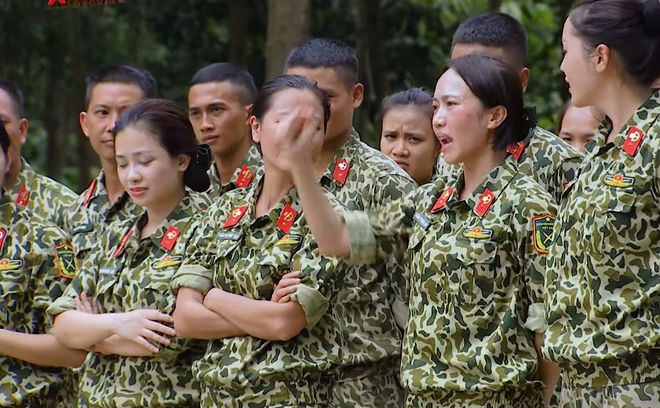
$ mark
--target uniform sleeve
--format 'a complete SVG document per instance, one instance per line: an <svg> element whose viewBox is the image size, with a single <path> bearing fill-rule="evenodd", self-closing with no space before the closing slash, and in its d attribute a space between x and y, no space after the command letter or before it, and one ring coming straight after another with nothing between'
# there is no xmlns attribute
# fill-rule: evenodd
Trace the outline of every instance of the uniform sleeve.
<svg viewBox="0 0 660 408"><path fill-rule="evenodd" d="M305 314L307 323L306 328L310 328L317 324L328 308L329 303L332 297L338 290L337 285L347 265L336 258L327 258L321 255L311 233L308 232L302 247L292 256L291 265L291 270L297 270L301 272L301 284L297 286L296 291L291 295L291 299L301 305Z"/></svg>
<svg viewBox="0 0 660 408"><path fill-rule="evenodd" d="M215 262L217 251L217 244L218 240L216 237L218 233L214 220L219 214L203 212L196 216L190 229L191 233L185 252L184 261L173 278L171 284L172 291L176 295L181 287L191 288L205 295L213 286L213 266Z"/></svg>
<svg viewBox="0 0 660 408"><path fill-rule="evenodd" d="M373 264L383 259L387 260L390 256L401 257L406 250L415 211L415 201L416 195L414 191L404 197L387 203L372 211L349 211L342 214L343 218L348 230L351 254L349 260L356 264Z"/></svg>
<svg viewBox="0 0 660 408"><path fill-rule="evenodd" d="M49 333L52 329L52 321L48 316L47 312L54 302L63 295L72 279L78 272L72 247L64 231L54 226L33 228L34 237L33 248L37 253L41 261L33 276L34 293L32 310L35 333Z"/></svg>
<svg viewBox="0 0 660 408"><path fill-rule="evenodd" d="M557 204L561 202L561 197L565 188L571 181L575 179L583 157L580 155L562 161L548 181L548 191Z"/></svg>
<svg viewBox="0 0 660 408"><path fill-rule="evenodd" d="M552 243L552 236L554 223L557 210L549 194L539 190L536 194L532 192L526 196L515 215L518 232L518 248L523 264L523 279L525 286L525 291L529 299L529 306L527 316L525 320L524 327L531 331L542 332L546 330L546 323L544 309L544 302L546 265L548 250Z"/></svg>

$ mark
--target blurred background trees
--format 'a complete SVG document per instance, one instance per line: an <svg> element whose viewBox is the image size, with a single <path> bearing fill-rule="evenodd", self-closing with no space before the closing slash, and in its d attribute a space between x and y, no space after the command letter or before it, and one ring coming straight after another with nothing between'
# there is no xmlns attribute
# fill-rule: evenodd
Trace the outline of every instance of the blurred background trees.
<svg viewBox="0 0 660 408"><path fill-rule="evenodd" d="M386 95L416 85L432 90L449 53L453 33L462 20L486 10L499 10L512 15L522 22L529 34L529 61L532 77L526 96L527 103L536 105L541 125L551 130L559 107L568 96L563 78L558 68L561 60L560 30L574 0L178 0L128 0L124 3L61 9L45 9L45 0L3 0L0 4L0 23L4 33L0 38L0 76L18 84L23 91L30 128L23 155L39 170L81 192L98 172L96 157L79 127L78 114L84 107L85 77L94 67L113 62L135 64L149 70L158 80L160 96L177 102L186 108L188 81L198 69L212 62L229 61L247 68L259 86L267 79L279 74L289 49L312 37L328 37L342 40L355 48L361 63L361 80L366 88L366 99L355 120L355 125L368 144L377 145L379 101Z"/></svg>

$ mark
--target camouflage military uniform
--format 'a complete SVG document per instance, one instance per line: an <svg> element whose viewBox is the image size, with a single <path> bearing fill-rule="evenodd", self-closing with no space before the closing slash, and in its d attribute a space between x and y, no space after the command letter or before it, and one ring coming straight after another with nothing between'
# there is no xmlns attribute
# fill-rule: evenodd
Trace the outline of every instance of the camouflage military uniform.
<svg viewBox="0 0 660 408"><path fill-rule="evenodd" d="M105 227L115 220L121 221L126 220L142 213L141 208L132 201L126 192L114 204L110 204L108 193L105 187L103 171L99 176L93 180L89 188L74 201L69 208L69 215L65 222L65 230L70 234L77 258L81 264L89 254L91 249L95 247Z"/></svg>
<svg viewBox="0 0 660 408"><path fill-rule="evenodd" d="M204 294L214 287L252 299L270 299L275 285L281 276L292 270L301 271L302 282L290 298L302 306L307 319L307 327L297 336L286 342L277 342L246 336L211 341L206 354L193 368L196 378L202 381L202 407L310 407L327 406L333 377L330 371L342 352L341 325L333 301L348 265L335 258L330 259L321 256L306 223L296 191L292 189L270 213L255 219L255 205L262 186L262 182L256 182L252 188L232 190L208 209L208 214L198 221L200 225L196 240L189 245L186 258L171 285L175 292L182 287L192 288Z"/></svg>
<svg viewBox="0 0 660 408"><path fill-rule="evenodd" d="M395 323L391 306L395 297L405 303L407 298L403 267L391 256L387 261L374 265L364 265L348 274L341 292L337 297L339 310L344 324L344 356L340 378L333 391L333 403L340 407L350 408L359 407L402 407L405 396L398 380L398 368L400 361L401 334ZM336 152L334 160L320 180L321 185L350 210L368 210L377 208L414 190L416 184L400 167L385 155L361 142L355 130L348 141Z"/></svg>
<svg viewBox="0 0 660 408"><path fill-rule="evenodd" d="M65 186L43 175L36 173L23 158L21 162L22 166L16 184L9 192L13 199L20 207L29 209L31 213L57 225L62 229L65 225L65 221L68 216L68 208L73 203L76 198L76 194Z"/></svg>
<svg viewBox="0 0 660 408"><path fill-rule="evenodd" d="M46 309L56 298L60 297L76 272L76 268L68 238L61 229L52 224L43 223L28 210L23 210L6 194L0 200L0 328L17 332L33 334L47 334L52 327L46 316ZM6 356L0 356L0 407L29 408L38 407L43 408L70 407L75 397L76 387L72 371L66 368L41 367Z"/></svg>
<svg viewBox="0 0 660 408"><path fill-rule="evenodd" d="M102 236L101 250L95 251L85 262L81 272L62 297L53 303L48 312L52 317L75 308L74 299L84 292L97 300L100 313L117 313L149 308L171 315L175 306L175 297L169 290L170 281L183 259L186 243L194 234L191 225L192 216L209 205L207 195L194 193L185 197L157 230L148 238L140 239L140 232L146 221L146 214L121 222L114 223ZM120 407L199 407L199 384L193 380L191 369L192 363L203 355L206 342L174 339L169 346L161 346L161 351L152 358L138 358L90 353L82 370L78 406L111 408Z"/></svg>
<svg viewBox="0 0 660 408"><path fill-rule="evenodd" d="M606 142L612 124L605 121L587 147L588 154L577 180L568 186L555 227L555 242L549 255L547 281L547 318L549 327L544 340L544 355L561 366L563 383L562 404L566 407L658 407L660 399L660 244L660 216L658 212L660 183L660 92L656 92L638 111L611 143Z"/></svg>
<svg viewBox="0 0 660 408"><path fill-rule="evenodd" d="M458 197L464 183L461 174L422 187L405 198L389 204L372 213L353 212L344 214L350 237L352 261L358 263L371 262L386 255L407 253L409 257L410 313L403 349L401 380L408 392L408 407L445 407L540 408L543 404L540 384L537 374L537 355L532 340L534 332L544 332L543 288L547 248L550 244L555 208L548 193L533 180L519 172L514 162L507 160L492 171L485 181L463 202Z"/></svg>
<svg viewBox="0 0 660 408"><path fill-rule="evenodd" d="M546 188L554 200L559 203L563 192L569 182L573 180L583 159L583 155L578 151L560 139L555 135L539 127L535 127L529 133L525 140L516 146L510 148L510 160L517 162L521 173L527 175ZM460 166L453 166L448 164L440 157L436 164L436 173L440 178L460 171Z"/></svg>
<svg viewBox="0 0 660 408"><path fill-rule="evenodd" d="M220 179L215 163L211 165L208 174L211 180L211 188L207 193L213 197L217 197L221 196L227 192L239 188L246 188L263 174L263 164L262 157L257 146L253 144L250 148L247 155L238 167L235 172L232 180L224 185Z"/></svg>

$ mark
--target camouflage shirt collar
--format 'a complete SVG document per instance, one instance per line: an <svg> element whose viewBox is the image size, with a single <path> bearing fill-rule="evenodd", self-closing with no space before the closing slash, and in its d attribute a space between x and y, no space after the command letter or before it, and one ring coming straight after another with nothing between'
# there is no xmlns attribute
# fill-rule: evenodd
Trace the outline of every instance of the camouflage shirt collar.
<svg viewBox="0 0 660 408"><path fill-rule="evenodd" d="M162 246L162 242L165 235L171 228L176 228L179 234L183 233L187 223L182 225L179 221L186 218L191 219L197 211L192 197L187 193L185 197L181 200L175 208L147 240L150 240L153 246L158 247ZM147 221L147 214L144 210L141 215L130 224L129 228L124 235L130 232L130 237L124 248L132 248L136 250L141 243L140 234Z"/></svg>
<svg viewBox="0 0 660 408"><path fill-rule="evenodd" d="M625 142L632 127L636 127L645 135L647 134L660 115L660 90L654 92L633 115L617 135L611 143L607 143L607 138L612 130L613 125L609 118L605 118L592 139L586 146L586 150L590 154L600 155L614 147L621 149Z"/></svg>
<svg viewBox="0 0 660 408"><path fill-rule="evenodd" d="M18 208L16 204L9 193L2 188L0 199L0 227L8 229L15 221L16 215L18 212Z"/></svg>
<svg viewBox="0 0 660 408"><path fill-rule="evenodd" d="M342 159L349 163L349 167L352 163L360 142L360 137L356 130L352 129L350 137L336 152L332 162L321 177L321 183L324 187L331 183L336 183L341 186L342 184L333 177L334 172L339 160Z"/></svg>
<svg viewBox="0 0 660 408"><path fill-rule="evenodd" d="M263 189L263 185L265 180L265 174L258 174L257 179L247 191L243 201L248 207L246 211L234 228L251 225L256 220L256 203ZM269 211L268 217L273 224L277 224L284 210L287 205L296 212L296 220L302 212L302 205L298 196L296 188L292 187L284 196L276 206Z"/></svg>
<svg viewBox="0 0 660 408"><path fill-rule="evenodd" d="M463 201L478 215L483 218L485 214L479 214L478 210L478 206L486 195L493 195L491 200L485 208L486 212L493 202L498 199L518 172L517 168L512 161L505 159L500 165L496 166L475 190ZM458 198L460 193L464 187L464 173L462 171L450 177L448 181L446 189L453 189L444 208L448 208L459 202Z"/></svg>
<svg viewBox="0 0 660 408"><path fill-rule="evenodd" d="M16 184L13 188L17 193L19 188L24 185L29 190L33 190L37 184L36 177L36 173L26 160L23 158L21 158L21 170L18 175Z"/></svg>
<svg viewBox="0 0 660 408"><path fill-rule="evenodd" d="M215 163L213 162L209 171L209 175L211 179L211 182L219 186L221 194L233 190L237 188L237 182L240 176L244 166L252 172L252 176L253 178L250 184L255 183L256 175L260 172L262 165L261 166L262 158L258 148L255 144L252 143L245 158L241 162L234 172L232 179L230 182L223 186Z"/></svg>

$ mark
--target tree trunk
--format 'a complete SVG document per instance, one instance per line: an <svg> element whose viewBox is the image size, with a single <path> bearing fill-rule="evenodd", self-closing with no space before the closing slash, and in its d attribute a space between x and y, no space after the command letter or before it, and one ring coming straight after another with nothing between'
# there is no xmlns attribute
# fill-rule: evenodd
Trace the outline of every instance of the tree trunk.
<svg viewBox="0 0 660 408"><path fill-rule="evenodd" d="M248 19L247 0L229 0L229 37L228 41L229 55L229 61L233 64L247 69L247 40L248 36L247 29Z"/></svg>
<svg viewBox="0 0 660 408"><path fill-rule="evenodd" d="M381 100L385 97L388 91L387 70L381 25L381 0L360 0L358 5L357 22L357 53L360 63L360 78L365 87L365 96L361 110L356 114L355 126L366 141L373 146L377 146L380 125L376 123ZM374 124L371 134L369 134L369 122Z"/></svg>
<svg viewBox="0 0 660 408"><path fill-rule="evenodd" d="M488 9L490 11L500 11L500 9L503 3L503 0L489 0Z"/></svg>
<svg viewBox="0 0 660 408"><path fill-rule="evenodd" d="M268 21L266 51L266 79L268 80L282 74L285 62L291 50L301 44L309 38L311 26L311 4L310 0L268 0Z"/></svg>

